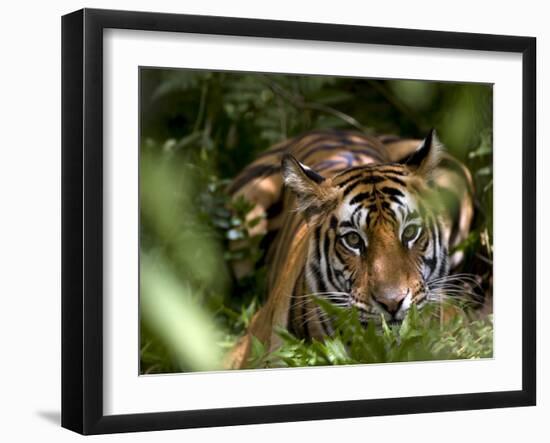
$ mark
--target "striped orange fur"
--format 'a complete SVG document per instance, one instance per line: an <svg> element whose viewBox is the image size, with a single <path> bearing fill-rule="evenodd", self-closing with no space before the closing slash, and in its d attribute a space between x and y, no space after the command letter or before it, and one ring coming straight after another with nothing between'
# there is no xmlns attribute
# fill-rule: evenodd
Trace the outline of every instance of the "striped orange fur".
<svg viewBox="0 0 550 443"><path fill-rule="evenodd" d="M400 321L413 303L420 307L437 299L441 283L463 258L460 251L449 253L468 235L473 216L473 193L472 180L467 168L443 150L432 130L424 140L401 139L394 137L374 137L351 131L314 131L281 143L267 150L241 172L230 185L229 191L233 197L243 197L255 205L247 217L263 220L251 229L251 235L264 234L270 239L267 249L268 289L267 300L254 317L248 330L228 357L228 366L234 368L246 367L252 335L274 351L279 345L277 327L286 328L299 337L321 339L333 332L331 322L320 311L310 295L322 296L341 306L357 308L365 324L383 316L390 321ZM252 271L252 263L234 262L234 271L238 277Z"/></svg>

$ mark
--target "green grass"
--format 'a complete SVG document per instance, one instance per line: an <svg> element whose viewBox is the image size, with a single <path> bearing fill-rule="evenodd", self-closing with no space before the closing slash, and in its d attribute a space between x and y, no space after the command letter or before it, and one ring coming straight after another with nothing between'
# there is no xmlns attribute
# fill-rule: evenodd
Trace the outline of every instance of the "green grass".
<svg viewBox="0 0 550 443"><path fill-rule="evenodd" d="M437 307L426 308L420 314L414 305L401 324L389 326L381 317L379 326L371 321L366 328L361 324L357 310L338 307L323 299L315 300L323 312L331 318L336 327L334 335L323 341L306 342L295 337L284 329L278 332L282 340L281 348L269 353L259 340L254 340L248 368L271 367L292 367L421 361L484 358L492 357L493 350L492 331L492 316L472 321L465 315L458 315L443 324L437 316Z"/></svg>

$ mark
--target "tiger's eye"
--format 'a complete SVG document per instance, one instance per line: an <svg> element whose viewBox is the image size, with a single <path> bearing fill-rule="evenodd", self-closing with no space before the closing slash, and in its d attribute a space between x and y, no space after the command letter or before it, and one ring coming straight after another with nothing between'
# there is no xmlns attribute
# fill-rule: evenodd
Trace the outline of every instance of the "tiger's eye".
<svg viewBox="0 0 550 443"><path fill-rule="evenodd" d="M355 232L350 232L344 236L345 242L351 247L357 249L362 245L362 240L360 236Z"/></svg>
<svg viewBox="0 0 550 443"><path fill-rule="evenodd" d="M414 239L418 235L420 228L420 226L411 224L407 226L404 230L402 234L402 238L404 242L409 242Z"/></svg>

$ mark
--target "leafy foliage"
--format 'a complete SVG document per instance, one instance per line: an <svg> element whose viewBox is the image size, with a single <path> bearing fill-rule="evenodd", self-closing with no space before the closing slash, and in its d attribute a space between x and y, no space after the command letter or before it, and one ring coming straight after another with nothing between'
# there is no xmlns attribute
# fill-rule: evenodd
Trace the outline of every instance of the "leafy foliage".
<svg viewBox="0 0 550 443"><path fill-rule="evenodd" d="M381 316L381 327L377 327L374 322L370 322L366 328L361 324L357 309L347 309L333 305L324 299L315 300L324 313L331 318L335 327L334 335L322 342L314 340L310 342L296 338L286 330L280 330L279 334L283 342L282 346L273 352L268 352L259 340L254 340L249 367L291 367L420 361L483 358L492 356L492 316L472 321L461 315L453 317L450 321L443 323L434 315L434 307L424 309L421 316L415 306L411 308L403 322L398 325L388 325Z"/></svg>

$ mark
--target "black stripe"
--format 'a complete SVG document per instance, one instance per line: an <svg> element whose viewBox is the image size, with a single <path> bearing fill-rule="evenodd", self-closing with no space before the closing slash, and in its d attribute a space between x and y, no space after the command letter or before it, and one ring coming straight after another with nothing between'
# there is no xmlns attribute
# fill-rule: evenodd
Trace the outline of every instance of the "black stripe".
<svg viewBox="0 0 550 443"><path fill-rule="evenodd" d="M361 166L362 167L354 168L350 169L344 172L345 173L355 172L357 168L361 170L356 174L353 174L338 185L341 188L345 187L347 184L361 177L364 171L365 167Z"/></svg>
<svg viewBox="0 0 550 443"><path fill-rule="evenodd" d="M306 168L300 166L302 170L307 177L319 185L321 183L326 179L320 175L312 169Z"/></svg>
<svg viewBox="0 0 550 443"><path fill-rule="evenodd" d="M282 199L280 199L267 208L266 215L267 219L272 219L276 217L281 214L284 208L284 204Z"/></svg>
<svg viewBox="0 0 550 443"><path fill-rule="evenodd" d="M266 177L280 172L280 166L261 164L263 165L258 165L249 167L232 183L228 189L228 193L234 193L236 192L250 181L256 178L262 177Z"/></svg>
<svg viewBox="0 0 550 443"><path fill-rule="evenodd" d="M393 210L391 209L390 204L386 201L382 201L380 204L381 207L384 213L384 215L388 215L389 216L395 221L397 221L397 216Z"/></svg>
<svg viewBox="0 0 550 443"><path fill-rule="evenodd" d="M319 225L314 231L315 241L315 246L316 244L315 251L315 259L317 263L320 263L321 259L320 248L321 237L320 232L321 229Z"/></svg>
<svg viewBox="0 0 550 443"><path fill-rule="evenodd" d="M433 274L436 269L437 265L438 253L438 247L439 237L437 228L434 217L430 217L429 220L430 227L429 228L432 235L432 248L433 246L432 258L428 259L430 271L430 275Z"/></svg>
<svg viewBox="0 0 550 443"><path fill-rule="evenodd" d="M360 181L355 181L355 182L349 185L344 191L342 195L342 198L345 199L360 183Z"/></svg>
<svg viewBox="0 0 550 443"><path fill-rule="evenodd" d="M436 246L437 244L437 248L438 250L441 246L441 240L439 226L434 216L433 220L433 224L434 242ZM434 250L434 257L435 255L435 248Z"/></svg>
<svg viewBox="0 0 550 443"><path fill-rule="evenodd" d="M336 165L344 163L348 164L350 164L346 162L346 158L341 160L326 160L321 162L314 165L313 169L319 172L327 170L334 167Z"/></svg>
<svg viewBox="0 0 550 443"><path fill-rule="evenodd" d="M385 187L384 187L379 190L382 192L382 193L394 196L404 197L404 194L399 190L395 188Z"/></svg>
<svg viewBox="0 0 550 443"><path fill-rule="evenodd" d="M401 137L395 135L389 134L385 135L381 135L376 137L384 144L391 144L398 141L403 140Z"/></svg>
<svg viewBox="0 0 550 443"><path fill-rule="evenodd" d="M394 177L386 175L385 178L386 179L393 182L398 184L403 187L406 187L406 183L402 180L396 177Z"/></svg>
<svg viewBox="0 0 550 443"><path fill-rule="evenodd" d="M362 184L375 184L384 181L384 178L380 176L374 176L370 173L367 177L363 177L363 174L361 174L357 177L356 181L352 181L349 185L344 191L343 195L344 197L348 195L354 189L358 186Z"/></svg>
<svg viewBox="0 0 550 443"><path fill-rule="evenodd" d="M398 207L398 210L401 216L402 220L405 220L406 218L405 213L405 209L402 207Z"/></svg>
<svg viewBox="0 0 550 443"><path fill-rule="evenodd" d="M392 195L391 195L387 197L390 201L391 201L402 206L405 204L397 197Z"/></svg>
<svg viewBox="0 0 550 443"><path fill-rule="evenodd" d="M327 289L325 284L323 280L321 278L320 280L321 272L319 266L316 264L310 264L310 271L312 275L312 276L316 277L315 282L317 284L317 288L315 288L316 292L327 292Z"/></svg>
<svg viewBox="0 0 550 443"><path fill-rule="evenodd" d="M376 166L376 173L383 174L392 174L401 176L405 176L409 175L408 171L403 170L401 166L397 165L398 169L394 168L381 166L381 167Z"/></svg>
<svg viewBox="0 0 550 443"><path fill-rule="evenodd" d="M367 177L363 178L360 182L362 184L376 184L385 181L386 179L385 177L380 175L375 175L371 174Z"/></svg>
<svg viewBox="0 0 550 443"><path fill-rule="evenodd" d="M354 149L352 146L351 151L354 155L364 155L369 157L381 163L385 160L382 156L377 150L373 148L363 149Z"/></svg>
<svg viewBox="0 0 550 443"><path fill-rule="evenodd" d="M344 197L348 194L359 185L368 184L375 184L380 183L386 181L390 181L398 184L403 187L406 186L405 182L399 178L386 175L385 176L379 175L371 175L365 178L358 178L357 181L350 183L348 187L344 191L343 195Z"/></svg>
<svg viewBox="0 0 550 443"><path fill-rule="evenodd" d="M360 214L358 213L364 209L360 204L354 211L352 214L351 219L355 226L359 227L360 225L359 219L358 221L355 217L359 218Z"/></svg>
<svg viewBox="0 0 550 443"><path fill-rule="evenodd" d="M331 283L334 288L338 288L337 284L335 282L332 274L332 270L330 266L330 262L329 258L330 254L330 241L328 231L326 234L325 232L324 245L325 260L326 276L327 280Z"/></svg>
<svg viewBox="0 0 550 443"><path fill-rule="evenodd" d="M344 258L343 258L338 250L335 244L335 246L333 249L334 252L337 258L340 262L342 265L346 265L345 264ZM335 275L339 273L339 274L343 274L342 273L341 271L336 271L335 269Z"/></svg>
<svg viewBox="0 0 550 443"><path fill-rule="evenodd" d="M393 212L390 207L390 204L386 201L382 201L381 200L380 205L382 209L393 213ZM395 214L394 215L395 217Z"/></svg>
<svg viewBox="0 0 550 443"><path fill-rule="evenodd" d="M310 156L320 151L325 151L338 150L342 149L342 143L335 141L332 142L332 144L328 144L325 140L325 143L320 144L311 148L306 151L300 156L303 160L307 160ZM311 144L308 146L304 146L299 148L303 151L311 146Z"/></svg>
<svg viewBox="0 0 550 443"><path fill-rule="evenodd" d="M307 309L308 305L311 302L307 301L302 302L301 316L301 320L300 322L302 326L303 338L307 340L310 338L309 327L307 319L308 319L308 313Z"/></svg>

